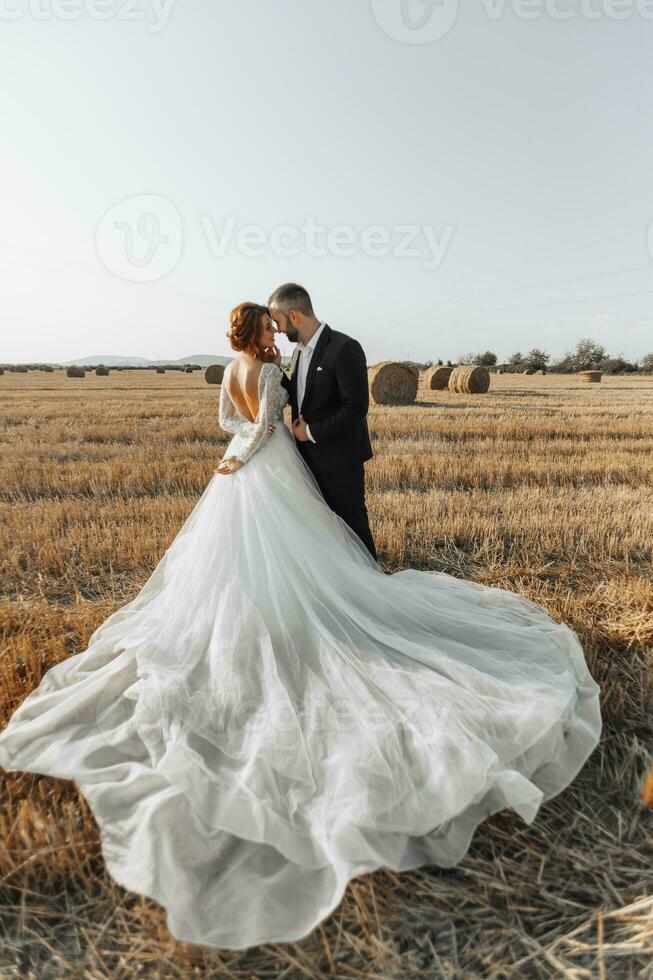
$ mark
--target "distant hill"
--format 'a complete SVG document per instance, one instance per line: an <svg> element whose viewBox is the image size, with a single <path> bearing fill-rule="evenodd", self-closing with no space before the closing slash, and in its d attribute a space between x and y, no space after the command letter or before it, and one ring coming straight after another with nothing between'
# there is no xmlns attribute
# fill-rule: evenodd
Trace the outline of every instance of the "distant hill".
<svg viewBox="0 0 653 980"><path fill-rule="evenodd" d="M166 359L154 360L142 357L128 356L119 356L104 354L99 354L62 362L58 362L66 367L76 365L95 365L102 364L108 367L116 366L151 367L160 363L174 365L195 364L206 367L212 364L221 364L226 366L233 358L217 355L197 354L177 359Z"/></svg>

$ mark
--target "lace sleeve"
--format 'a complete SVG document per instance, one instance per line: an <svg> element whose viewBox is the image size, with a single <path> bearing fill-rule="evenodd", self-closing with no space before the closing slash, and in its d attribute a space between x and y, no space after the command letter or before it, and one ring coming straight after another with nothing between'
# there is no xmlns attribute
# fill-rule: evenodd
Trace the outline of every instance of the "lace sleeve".
<svg viewBox="0 0 653 980"><path fill-rule="evenodd" d="M246 436L255 423L245 419L237 412L228 392L225 378L223 377L220 393L219 410L219 417L218 419L220 427L233 435L241 435Z"/></svg>
<svg viewBox="0 0 653 980"><path fill-rule="evenodd" d="M252 422L244 418L237 413L223 383L220 402L220 426L242 438L242 445L238 447L237 451L229 454L244 463L257 451L272 434L276 424L282 417L283 409L288 400L288 394L281 384L281 370L273 363L268 362L262 365L258 381L259 401L259 412L256 420Z"/></svg>

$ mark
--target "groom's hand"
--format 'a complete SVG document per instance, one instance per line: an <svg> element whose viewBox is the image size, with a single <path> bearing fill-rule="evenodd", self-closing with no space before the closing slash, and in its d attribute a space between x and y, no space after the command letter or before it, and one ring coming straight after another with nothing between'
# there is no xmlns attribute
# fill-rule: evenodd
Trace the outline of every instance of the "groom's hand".
<svg viewBox="0 0 653 980"><path fill-rule="evenodd" d="M304 442L310 441L306 429L306 423L302 415L300 414L293 424L293 432L295 436L299 441Z"/></svg>

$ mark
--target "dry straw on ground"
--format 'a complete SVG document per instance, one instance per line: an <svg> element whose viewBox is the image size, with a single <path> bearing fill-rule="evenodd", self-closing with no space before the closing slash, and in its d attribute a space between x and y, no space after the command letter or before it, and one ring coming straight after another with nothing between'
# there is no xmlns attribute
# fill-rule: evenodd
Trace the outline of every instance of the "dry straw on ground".
<svg viewBox="0 0 653 980"><path fill-rule="evenodd" d="M489 372L485 367L478 365L459 365L452 372L448 382L448 389L453 392L458 393L485 393L489 390L490 384L490 376Z"/></svg>
<svg viewBox="0 0 653 980"><path fill-rule="evenodd" d="M222 383L225 367L219 363L208 366L205 372L205 379L207 383L221 385Z"/></svg>
<svg viewBox="0 0 653 980"><path fill-rule="evenodd" d="M333 914L308 938L293 944L272 943L240 953L197 948L171 939L160 906L120 888L105 873L96 824L74 783L18 773L3 774L0 803L0 976L26 980L167 978L341 978L491 980L650 980L653 957L653 813L644 803L653 756L653 377L604 377L601 389L590 392L575 376L535 379L506 373L481 400L420 390L416 405L370 408L369 423L375 455L366 467L370 516L382 565L389 572L416 566L523 593L579 633L591 673L601 685L604 733L600 744L570 787L543 807L530 827L510 810L493 816L478 828L465 858L455 868L428 867L400 875L385 869L354 879ZM85 649L91 634L108 615L135 596L201 496L230 437L216 426L217 390L197 374L134 370L70 387L62 371L52 375L7 373L0 381L4 447L0 465L0 725L54 663Z"/></svg>
<svg viewBox="0 0 653 980"><path fill-rule="evenodd" d="M368 378L371 399L374 404L381 405L408 405L414 403L416 398L419 384L419 374L406 365L399 362L385 361L368 368Z"/></svg>
<svg viewBox="0 0 653 980"><path fill-rule="evenodd" d="M426 390L447 390L449 379L454 369L452 366L434 365L425 371L422 383Z"/></svg>

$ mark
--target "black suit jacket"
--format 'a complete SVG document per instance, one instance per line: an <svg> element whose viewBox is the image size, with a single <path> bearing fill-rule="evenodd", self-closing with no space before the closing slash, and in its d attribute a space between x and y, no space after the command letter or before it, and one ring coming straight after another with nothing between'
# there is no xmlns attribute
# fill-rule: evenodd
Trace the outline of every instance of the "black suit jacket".
<svg viewBox="0 0 653 980"><path fill-rule="evenodd" d="M301 411L316 442L295 442L309 468L325 472L332 472L349 468L369 460L373 455L366 418L369 405L369 391L365 353L357 340L331 328L326 323L311 356ZM282 371L282 384L289 394L293 422L299 417L299 408L297 401L297 364L300 351L295 348L288 375Z"/></svg>

